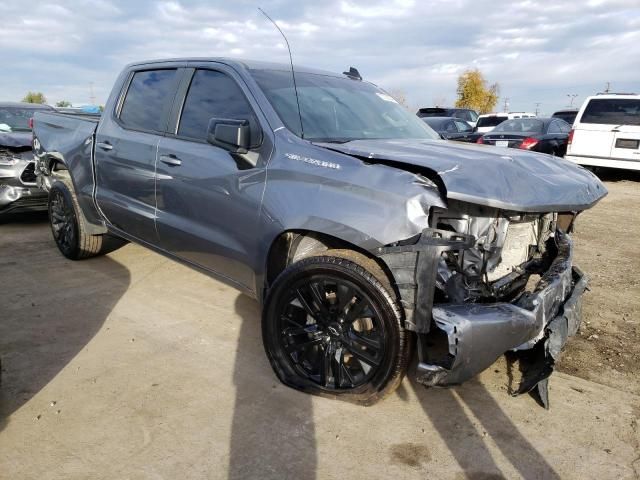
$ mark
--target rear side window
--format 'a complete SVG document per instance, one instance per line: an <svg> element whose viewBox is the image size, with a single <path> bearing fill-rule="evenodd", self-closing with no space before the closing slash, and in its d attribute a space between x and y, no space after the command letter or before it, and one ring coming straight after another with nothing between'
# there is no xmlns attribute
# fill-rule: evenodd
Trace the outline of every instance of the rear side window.
<svg viewBox="0 0 640 480"><path fill-rule="evenodd" d="M249 120L252 133L258 132L257 123L252 110L242 91L235 81L225 74L218 71L208 70L197 70L193 78L185 101L178 131L178 135L199 140L206 140L208 124L212 118L217 118L241 120ZM252 138L252 144L256 144L256 139Z"/></svg>
<svg viewBox="0 0 640 480"><path fill-rule="evenodd" d="M581 123L596 124L623 125L640 125L640 99L592 99L587 106L582 114Z"/></svg>
<svg viewBox="0 0 640 480"><path fill-rule="evenodd" d="M121 109L119 119L126 128L159 132L165 132L168 112L173 101L176 84L177 71L173 69L141 71L134 74Z"/></svg>
<svg viewBox="0 0 640 480"><path fill-rule="evenodd" d="M477 123L477 127L494 127L498 125L504 121L507 120L507 116L493 116L489 117L485 117L479 118Z"/></svg>

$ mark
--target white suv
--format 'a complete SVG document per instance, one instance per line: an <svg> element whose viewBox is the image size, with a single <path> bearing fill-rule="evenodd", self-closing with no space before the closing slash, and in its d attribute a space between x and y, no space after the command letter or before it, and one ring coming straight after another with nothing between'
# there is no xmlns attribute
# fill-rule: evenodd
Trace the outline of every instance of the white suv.
<svg viewBox="0 0 640 480"><path fill-rule="evenodd" d="M535 114L526 112L512 112L506 113L496 113L480 115L477 120L475 132L486 133L493 130L497 126L505 120L519 118L531 118L535 117Z"/></svg>
<svg viewBox="0 0 640 480"><path fill-rule="evenodd" d="M587 98L578 113L568 140L566 159L582 165L607 167L636 170L640 170L640 95L630 94L601 94Z"/></svg>

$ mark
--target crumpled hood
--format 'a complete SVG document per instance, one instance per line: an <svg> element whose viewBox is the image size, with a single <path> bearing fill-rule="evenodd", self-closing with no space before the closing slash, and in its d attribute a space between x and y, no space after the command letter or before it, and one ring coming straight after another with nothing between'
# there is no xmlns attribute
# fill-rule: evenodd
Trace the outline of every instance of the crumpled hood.
<svg viewBox="0 0 640 480"><path fill-rule="evenodd" d="M19 148L26 147L30 147L32 140L32 136L31 132L0 132L0 147Z"/></svg>
<svg viewBox="0 0 640 480"><path fill-rule="evenodd" d="M562 158L509 148L473 145L436 140L357 140L342 144L317 143L317 145L346 154L360 157L376 163L391 162L425 167L438 175L446 188L447 198L504 209L525 212L578 211L589 208L607 194L607 190L597 177L589 171Z"/></svg>

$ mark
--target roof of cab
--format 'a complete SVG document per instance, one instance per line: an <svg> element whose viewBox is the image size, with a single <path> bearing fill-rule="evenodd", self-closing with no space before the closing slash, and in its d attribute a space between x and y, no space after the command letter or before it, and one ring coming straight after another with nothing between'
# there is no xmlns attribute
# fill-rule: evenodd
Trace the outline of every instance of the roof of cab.
<svg viewBox="0 0 640 480"><path fill-rule="evenodd" d="M287 63L268 62L243 59L238 59L222 57L188 57L184 58L179 58L159 59L129 63L125 69L131 69L136 67L153 65L154 64L161 64L174 63L178 64L212 62L225 64L237 70L245 69L246 70L268 70L291 71L291 65ZM345 75L333 72L301 66L294 65L294 71L297 73L309 73L342 78L347 78Z"/></svg>

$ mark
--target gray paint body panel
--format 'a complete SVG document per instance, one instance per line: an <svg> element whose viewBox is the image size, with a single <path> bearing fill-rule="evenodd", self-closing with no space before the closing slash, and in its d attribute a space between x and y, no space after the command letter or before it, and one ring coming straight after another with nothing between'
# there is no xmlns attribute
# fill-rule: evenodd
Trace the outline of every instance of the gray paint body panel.
<svg viewBox="0 0 640 480"><path fill-rule="evenodd" d="M438 140L410 141L381 140L360 140L341 145L325 145L329 148L375 161L386 160L428 168L439 176L446 187L448 198L519 212L539 212L583 210L592 206L607 193L606 189L594 174L583 168L562 159L539 153L479 145L468 145Z"/></svg>
<svg viewBox="0 0 640 480"><path fill-rule="evenodd" d="M368 140L337 144L315 145L288 132L251 75L250 69L286 67L221 59L182 59L131 64L119 76L95 132L95 121L70 116L37 112L35 129L41 156L54 157L68 166L87 221L94 224L105 222L143 241L232 280L260 296L269 248L280 233L294 229L320 232L369 250L416 235L429 226L428 212L431 207L446 208L448 198L519 211L583 210L594 203L607 192L594 175L572 164L543 155L432 141ZM252 171L233 170L234 160L230 154L212 145L196 144L158 134L123 129L116 117L122 94L133 70L155 68L216 68L225 71L241 86L257 115L266 137L259 153L259 162ZM183 152L191 161L175 169L158 165L159 149ZM419 176L402 169L402 164L421 167L442 179L446 193L422 181ZM224 231L233 218L243 222L243 231ZM169 191L176 202L170 212L163 208ZM112 141L114 150L103 151L94 143ZM224 208L225 201L230 208L216 221L215 211ZM174 187L182 182L183 187L179 195ZM210 154L211 167L203 160Z"/></svg>

